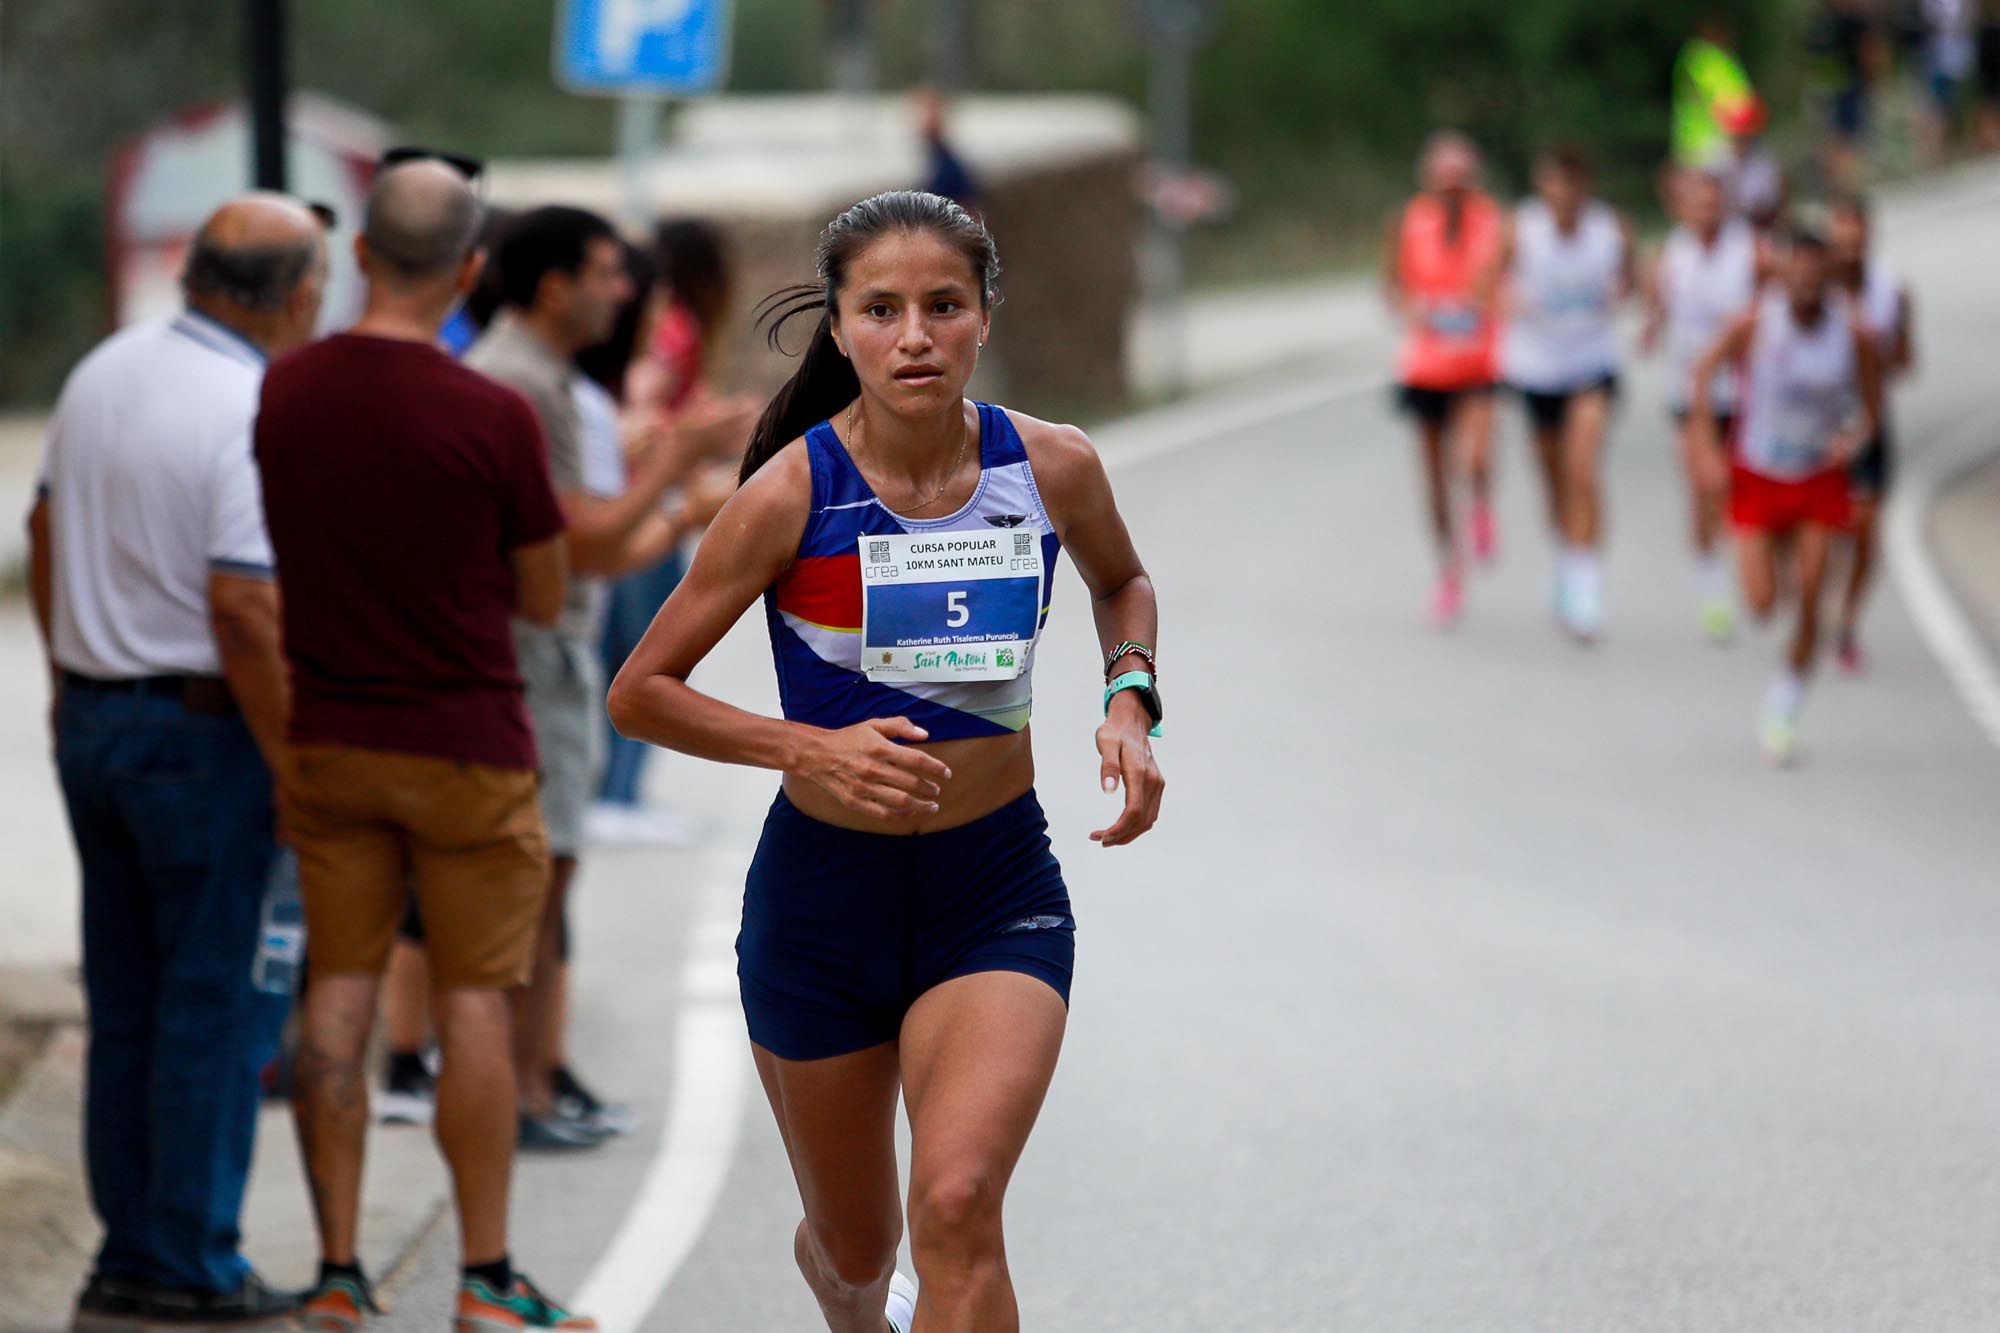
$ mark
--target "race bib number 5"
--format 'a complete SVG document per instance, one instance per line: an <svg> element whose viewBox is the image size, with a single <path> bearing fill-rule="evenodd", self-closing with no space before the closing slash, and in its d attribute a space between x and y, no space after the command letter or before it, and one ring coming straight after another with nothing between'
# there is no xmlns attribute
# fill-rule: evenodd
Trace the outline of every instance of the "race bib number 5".
<svg viewBox="0 0 2000 1333"><path fill-rule="evenodd" d="M869 680L934 682L1011 680L1025 668L1039 622L1043 568L1040 533L1030 527L994 530L860 536L859 549L863 587L862 668Z"/></svg>

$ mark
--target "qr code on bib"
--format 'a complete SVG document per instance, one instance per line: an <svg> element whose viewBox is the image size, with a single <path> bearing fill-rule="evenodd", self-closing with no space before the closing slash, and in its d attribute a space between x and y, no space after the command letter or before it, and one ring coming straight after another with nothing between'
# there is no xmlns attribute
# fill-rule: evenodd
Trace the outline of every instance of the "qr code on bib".
<svg viewBox="0 0 2000 1333"><path fill-rule="evenodd" d="M1013 554L1017 557L1024 557L1032 554L1033 534L1016 532L1013 536Z"/></svg>
<svg viewBox="0 0 2000 1333"><path fill-rule="evenodd" d="M891 558L889 541L869 541L868 546L868 556L870 563L889 563Z"/></svg>

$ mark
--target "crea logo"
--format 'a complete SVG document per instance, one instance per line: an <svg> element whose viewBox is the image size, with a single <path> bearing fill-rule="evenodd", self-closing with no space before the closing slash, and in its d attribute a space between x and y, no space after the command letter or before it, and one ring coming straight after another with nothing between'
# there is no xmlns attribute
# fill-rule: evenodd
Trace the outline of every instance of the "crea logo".
<svg viewBox="0 0 2000 1333"><path fill-rule="evenodd" d="M1016 665L1015 651L1009 647L996 650L995 661L997 666L1005 668L1012 668Z"/></svg>

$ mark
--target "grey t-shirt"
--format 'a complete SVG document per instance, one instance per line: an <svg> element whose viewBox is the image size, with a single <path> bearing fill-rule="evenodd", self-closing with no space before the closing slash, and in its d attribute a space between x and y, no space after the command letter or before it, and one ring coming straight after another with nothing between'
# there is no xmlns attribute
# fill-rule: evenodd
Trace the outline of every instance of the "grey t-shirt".
<svg viewBox="0 0 2000 1333"><path fill-rule="evenodd" d="M464 364L526 396L537 415L546 438L551 482L558 496L585 490L584 438L572 385L578 371L508 311L502 312L465 354ZM568 582L560 631L579 636L590 636L595 618L595 599L590 580L573 577Z"/></svg>

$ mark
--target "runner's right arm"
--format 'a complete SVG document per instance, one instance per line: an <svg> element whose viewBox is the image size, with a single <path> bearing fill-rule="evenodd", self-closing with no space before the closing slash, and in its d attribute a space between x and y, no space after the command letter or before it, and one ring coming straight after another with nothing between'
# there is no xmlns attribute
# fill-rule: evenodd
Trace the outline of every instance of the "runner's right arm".
<svg viewBox="0 0 2000 1333"><path fill-rule="evenodd" d="M745 482L712 522L688 570L614 680L607 700L611 719L621 734L704 759L771 769L813 781L849 807L878 818L913 817L936 813L938 794L951 772L941 760L906 743L927 740L927 733L905 718L870 719L851 727L829 730L749 712L694 689L687 678L723 636L789 567L805 529L812 490L805 446L795 442Z"/></svg>
<svg viewBox="0 0 2000 1333"><path fill-rule="evenodd" d="M1406 313L1404 292L1402 288L1400 273L1401 216L1392 212L1385 220L1384 237L1380 267L1380 281L1383 298L1390 310L1400 316Z"/></svg>
<svg viewBox="0 0 2000 1333"><path fill-rule="evenodd" d="M1755 307L1739 314L1729 323L1713 345L1699 359L1690 373L1688 417L1696 439L1712 449L1722 449L1725 443L1718 437L1711 397L1711 386L1724 363L1740 360L1747 355L1756 326Z"/></svg>
<svg viewBox="0 0 2000 1333"><path fill-rule="evenodd" d="M1645 312L1639 342L1641 350L1649 355L1656 349L1668 316L1663 278L1665 252L1662 248L1654 251L1648 258L1641 271L1640 282L1641 301Z"/></svg>

